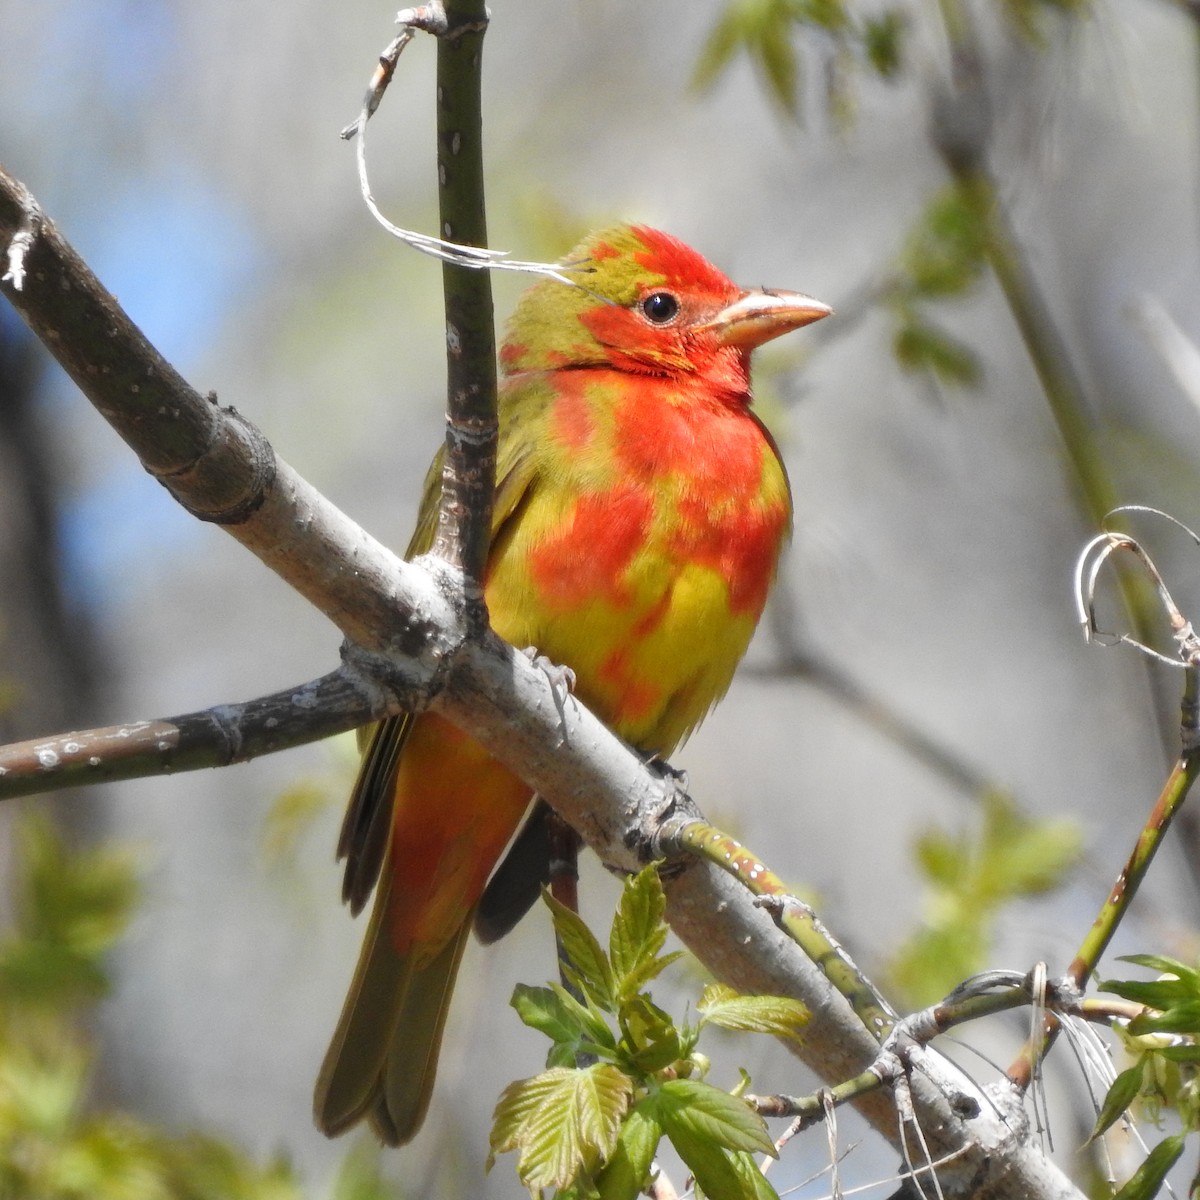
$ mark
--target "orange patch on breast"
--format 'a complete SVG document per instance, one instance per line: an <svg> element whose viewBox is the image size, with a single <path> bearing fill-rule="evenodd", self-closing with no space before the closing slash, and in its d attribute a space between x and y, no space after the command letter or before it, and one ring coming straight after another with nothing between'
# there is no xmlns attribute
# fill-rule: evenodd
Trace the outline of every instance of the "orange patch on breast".
<svg viewBox="0 0 1200 1200"><path fill-rule="evenodd" d="M638 675L629 648L622 646L611 653L601 665L599 675L602 683L616 692L615 704L609 704L612 719L622 725L641 721L659 709L665 700L663 689Z"/></svg>
<svg viewBox="0 0 1200 1200"><path fill-rule="evenodd" d="M764 606L788 523L788 509L782 501L765 506L757 502L745 508L729 507L715 514L702 499L693 495L680 501L680 514L683 518L673 540L674 553L714 570L728 586L730 611L735 615L750 615L756 621Z"/></svg>
<svg viewBox="0 0 1200 1200"><path fill-rule="evenodd" d="M695 404L664 405L638 402L634 396L621 407L616 450L620 470L630 477L657 480L656 487L670 489L675 497L675 521L664 530L665 551L672 560L709 567L727 583L731 612L757 618L763 607L789 521L786 491L781 472L773 488L768 474L775 469L774 451L756 422L743 412Z"/></svg>
<svg viewBox="0 0 1200 1200"><path fill-rule="evenodd" d="M558 395L554 401L553 418L553 428L556 437L568 450L579 451L590 442L595 432L595 420L584 391L581 387L568 386L566 380L558 384Z"/></svg>
<svg viewBox="0 0 1200 1200"><path fill-rule="evenodd" d="M556 609L572 609L602 599L620 607L629 601L622 577L644 542L653 509L653 500L645 489L628 485L618 485L609 491L581 496L574 503L565 527L541 542L530 554L531 575L543 600Z"/></svg>

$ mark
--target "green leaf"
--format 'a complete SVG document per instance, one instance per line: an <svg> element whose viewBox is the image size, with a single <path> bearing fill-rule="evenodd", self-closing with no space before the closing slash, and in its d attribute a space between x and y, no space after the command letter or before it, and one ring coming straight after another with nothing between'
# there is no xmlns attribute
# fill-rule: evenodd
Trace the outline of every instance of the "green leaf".
<svg viewBox="0 0 1200 1200"><path fill-rule="evenodd" d="M567 908L546 891L543 896L553 916L554 928L569 964L569 972L582 991L605 1010L611 1012L615 1009L613 972L607 957L595 936L578 914Z"/></svg>
<svg viewBox="0 0 1200 1200"><path fill-rule="evenodd" d="M778 996L744 996L724 984L710 984L704 991L698 1009L708 1022L730 1030L762 1033L797 1039L810 1018L810 1013L802 1003L791 998Z"/></svg>
<svg viewBox="0 0 1200 1200"><path fill-rule="evenodd" d="M799 111L799 66L792 40L792 26L806 6L791 0L731 0L724 9L700 53L692 78L692 86L702 91L713 85L739 52L744 53L762 77L769 95L789 117L795 118ZM841 10L838 0L810 0L805 15L813 24L833 21Z"/></svg>
<svg viewBox="0 0 1200 1200"><path fill-rule="evenodd" d="M719 20L712 30L702 49L693 72L691 84L693 88L703 91L711 87L729 65L742 42L740 15L736 5L731 4L725 7Z"/></svg>
<svg viewBox="0 0 1200 1200"><path fill-rule="evenodd" d="M676 1063L683 1057L684 1051L678 1031L672 1027L666 1027L652 1034L627 1056L628 1066L643 1074L652 1074Z"/></svg>
<svg viewBox="0 0 1200 1200"><path fill-rule="evenodd" d="M620 996L631 995L661 971L663 965L657 957L666 940L668 928L664 920L665 898L656 866L652 865L625 881L618 909L613 921L609 942L609 954L615 981L615 991Z"/></svg>
<svg viewBox="0 0 1200 1200"><path fill-rule="evenodd" d="M862 37L867 60L880 76L890 79L899 73L902 61L902 42L906 29L905 17L900 10L892 9L877 17L868 18L864 23Z"/></svg>
<svg viewBox="0 0 1200 1200"><path fill-rule="evenodd" d="M1172 1062L1194 1064L1200 1064L1200 1045L1192 1044L1185 1045L1173 1045L1156 1048L1151 1053Z"/></svg>
<svg viewBox="0 0 1200 1200"><path fill-rule="evenodd" d="M552 1068L535 1076L512 1082L502 1092L493 1111L493 1123L489 1138L490 1152L487 1164L489 1170L497 1154L512 1151L520 1146L523 1131L548 1094L558 1087L563 1076L571 1073L575 1068Z"/></svg>
<svg viewBox="0 0 1200 1200"><path fill-rule="evenodd" d="M664 1085L653 1097L653 1111L667 1137L694 1176L699 1189L706 1195L724 1200L774 1200L776 1194L767 1181L756 1169L746 1147L730 1150L730 1141L741 1140L749 1131L741 1126L741 1117L725 1111L715 1112L716 1106L729 1102L738 1105L763 1127L754 1138L755 1148L776 1154L760 1118L742 1102L705 1084L676 1080ZM715 1093L725 1099L719 1103L706 1093ZM680 1084L696 1089L689 1095Z"/></svg>
<svg viewBox="0 0 1200 1200"><path fill-rule="evenodd" d="M1147 1033L1180 1033L1191 1034L1200 1033L1200 999L1173 1005L1161 1014L1142 1013L1129 1023L1128 1032L1134 1036L1140 1036Z"/></svg>
<svg viewBox="0 0 1200 1200"><path fill-rule="evenodd" d="M816 26L831 32L835 32L845 29L849 23L848 12L840 0L781 0L787 5L794 21Z"/></svg>
<svg viewBox="0 0 1200 1200"><path fill-rule="evenodd" d="M605 1053L611 1053L616 1047L616 1039L600 1011L592 1005L582 1003L560 984L552 983L550 989L571 1018L578 1020L582 1027L585 1043L599 1048Z"/></svg>
<svg viewBox="0 0 1200 1200"><path fill-rule="evenodd" d="M1110 992L1123 998L1159 1010L1165 1010L1181 1002L1196 998L1195 990L1179 979L1160 979L1151 981L1143 980L1104 980L1097 985L1102 991Z"/></svg>
<svg viewBox="0 0 1200 1200"><path fill-rule="evenodd" d="M950 987L985 966L992 926L999 907L1015 898L1039 893L1058 883L1068 866L1077 858L1081 842L1079 831L1072 823L1036 820L1022 814L1006 794L985 794L983 830L973 836L948 834L940 829L923 835L917 846L919 862L929 882L924 927L904 944L891 969L891 977L910 1003L921 1005L937 1000Z"/></svg>
<svg viewBox="0 0 1200 1200"><path fill-rule="evenodd" d="M1157 1195L1168 1172L1182 1154L1185 1142L1184 1135L1169 1135L1152 1150L1137 1171L1112 1200L1150 1200Z"/></svg>
<svg viewBox="0 0 1200 1200"><path fill-rule="evenodd" d="M779 1200L778 1194L760 1168L754 1157L747 1152L737 1152L730 1155L731 1164L744 1188L744 1194L754 1200Z"/></svg>
<svg viewBox="0 0 1200 1200"><path fill-rule="evenodd" d="M932 323L914 316L900 326L893 337L893 352L899 364L908 371L927 371L946 384L975 388L980 381L982 373L976 356L965 344Z"/></svg>
<svg viewBox="0 0 1200 1200"><path fill-rule="evenodd" d="M107 993L108 978L93 956L82 954L68 946L15 939L0 947L0 994L6 1002L16 1002L34 1006L53 1008L97 998Z"/></svg>
<svg viewBox="0 0 1200 1200"><path fill-rule="evenodd" d="M761 1117L743 1101L709 1084L697 1080L678 1079L664 1082L656 1093L656 1116L673 1142L681 1129L715 1147L776 1155L773 1142Z"/></svg>
<svg viewBox="0 0 1200 1200"><path fill-rule="evenodd" d="M1066 872L1079 856L1082 844L1081 830L1073 821L1032 820L1022 815L1007 800L999 799L987 809L991 815L984 850L991 867L987 881L993 894L1002 897L1023 897L1045 893L1061 883Z"/></svg>
<svg viewBox="0 0 1200 1200"><path fill-rule="evenodd" d="M763 22L756 41L746 46L750 56L760 69L769 93L785 114L794 119L799 116L799 68L790 30L782 21Z"/></svg>
<svg viewBox="0 0 1200 1200"><path fill-rule="evenodd" d="M971 287L982 274L988 233L975 209L969 204L955 185L948 185L932 198L907 242L901 260L901 269L911 294L927 299L961 295Z"/></svg>
<svg viewBox="0 0 1200 1200"><path fill-rule="evenodd" d="M20 933L34 941L58 943L96 960L115 944L127 927L140 891L130 850L108 846L85 850L69 848L50 820L39 816L19 824L19 860L23 871L23 893L18 899Z"/></svg>
<svg viewBox="0 0 1200 1200"><path fill-rule="evenodd" d="M303 837L312 827L319 816L330 808L333 800L333 787L306 778L281 791L270 806L264 822L263 837L263 853L268 863L273 865L291 862Z"/></svg>
<svg viewBox="0 0 1200 1200"><path fill-rule="evenodd" d="M573 1008L568 1006L559 994L548 987L534 987L518 983L509 1002L524 1024L543 1033L553 1041L564 1043L579 1041L584 1031L584 1024L577 1005Z"/></svg>
<svg viewBox="0 0 1200 1200"><path fill-rule="evenodd" d="M624 1001L621 1005L618 1016L623 1035L622 1048L625 1052L625 1060L632 1069L642 1073L652 1073L674 1063L684 1055L683 1036L670 1015L654 1004L647 994L638 994Z"/></svg>
<svg viewBox="0 0 1200 1200"><path fill-rule="evenodd" d="M1150 954L1133 954L1120 957L1119 961L1126 962L1168 975L1172 975L1190 986L1193 992L1200 992L1200 971L1193 967L1169 956Z"/></svg>
<svg viewBox="0 0 1200 1200"><path fill-rule="evenodd" d="M1141 1088L1144 1072L1145 1060L1139 1060L1136 1064L1118 1074L1108 1091L1092 1132L1087 1141L1092 1142L1103 1134L1125 1113L1136 1098Z"/></svg>
<svg viewBox="0 0 1200 1200"><path fill-rule="evenodd" d="M662 1128L653 1115L653 1101L648 1098L642 1100L630 1110L621 1126L613 1152L597 1180L597 1188L600 1200L634 1200L645 1188L662 1133Z"/></svg>
<svg viewBox="0 0 1200 1200"><path fill-rule="evenodd" d="M496 1154L519 1149L518 1175L529 1190L569 1187L582 1170L594 1170L613 1153L622 1121L632 1096L633 1080L610 1063L598 1063L582 1069L552 1068L537 1076L511 1085L502 1093L494 1114L489 1165Z"/></svg>

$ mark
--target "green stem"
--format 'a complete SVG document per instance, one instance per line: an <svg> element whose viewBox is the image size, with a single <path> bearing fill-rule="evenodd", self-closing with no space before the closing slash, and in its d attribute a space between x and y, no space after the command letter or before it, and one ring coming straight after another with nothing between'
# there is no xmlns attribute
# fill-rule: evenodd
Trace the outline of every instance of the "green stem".
<svg viewBox="0 0 1200 1200"><path fill-rule="evenodd" d="M689 820L659 838L660 848L668 854L673 850L682 850L705 859L733 876L754 895L772 901L764 905L780 927L824 974L831 984L850 1004L857 1016L876 1039L882 1041L894 1026L897 1016L878 991L860 971L844 949L823 926L809 907L800 902L768 867L749 850L714 826L699 820Z"/></svg>
<svg viewBox="0 0 1200 1200"><path fill-rule="evenodd" d="M1087 983L1129 908L1170 826L1200 773L1200 750L1194 746L1197 690L1197 670L1193 668L1186 672L1187 681L1183 705L1185 746L1191 746L1175 764L1123 868L1067 971L1067 978L1080 990ZM1042 1040L1026 1045L1007 1073L1017 1087L1026 1087L1033 1076L1035 1062L1045 1054L1057 1033L1058 1021L1048 1016Z"/></svg>
<svg viewBox="0 0 1200 1200"><path fill-rule="evenodd" d="M1146 824L1140 833L1127 863L1117 879L1109 895L1084 939L1066 974L1081 988L1093 974L1100 959L1125 915L1159 848L1171 823L1200 772L1200 755L1192 754L1180 759L1173 769Z"/></svg>

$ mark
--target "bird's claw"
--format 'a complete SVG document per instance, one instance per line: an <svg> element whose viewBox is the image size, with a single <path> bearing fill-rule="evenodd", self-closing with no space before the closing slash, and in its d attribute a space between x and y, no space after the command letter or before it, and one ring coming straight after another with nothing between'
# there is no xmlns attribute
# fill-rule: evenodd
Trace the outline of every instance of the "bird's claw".
<svg viewBox="0 0 1200 1200"><path fill-rule="evenodd" d="M535 646L525 647L521 652L531 663L537 669L545 675L550 684L564 742L567 736L566 699L574 690L576 683L576 675L572 668L564 664L558 664L540 653Z"/></svg>
<svg viewBox="0 0 1200 1200"><path fill-rule="evenodd" d="M689 790L689 777L686 769L672 767L670 763L656 753L645 761L646 767L654 772L678 791L686 794Z"/></svg>

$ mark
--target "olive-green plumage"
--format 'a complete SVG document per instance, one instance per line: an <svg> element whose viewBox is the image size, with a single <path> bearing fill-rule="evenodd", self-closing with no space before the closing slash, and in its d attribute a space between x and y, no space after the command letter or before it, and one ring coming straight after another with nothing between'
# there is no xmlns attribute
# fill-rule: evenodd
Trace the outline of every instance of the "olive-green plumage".
<svg viewBox="0 0 1200 1200"><path fill-rule="evenodd" d="M755 345L828 314L828 307L799 294L741 290L682 242L645 227L623 226L588 237L561 265L573 283L542 279L519 302L502 349L497 483L485 593L494 629L515 646L530 646L576 672L576 695L625 739L646 753L669 754L725 692L757 622L792 519L787 481L774 443L750 410L749 355ZM346 896L357 910L380 879L360 962L316 1088L315 1111L318 1127L335 1135L366 1116L385 1143L410 1140L426 1114L451 991L469 926L488 879L533 797L528 786L442 718L425 714L390 718L373 731L347 813L338 853L348 858ZM535 828L520 840L480 924L487 935L502 932L533 893L543 850ZM408 555L420 554L432 545L440 470L434 462ZM526 869L536 876L533 889L520 886Z"/></svg>

